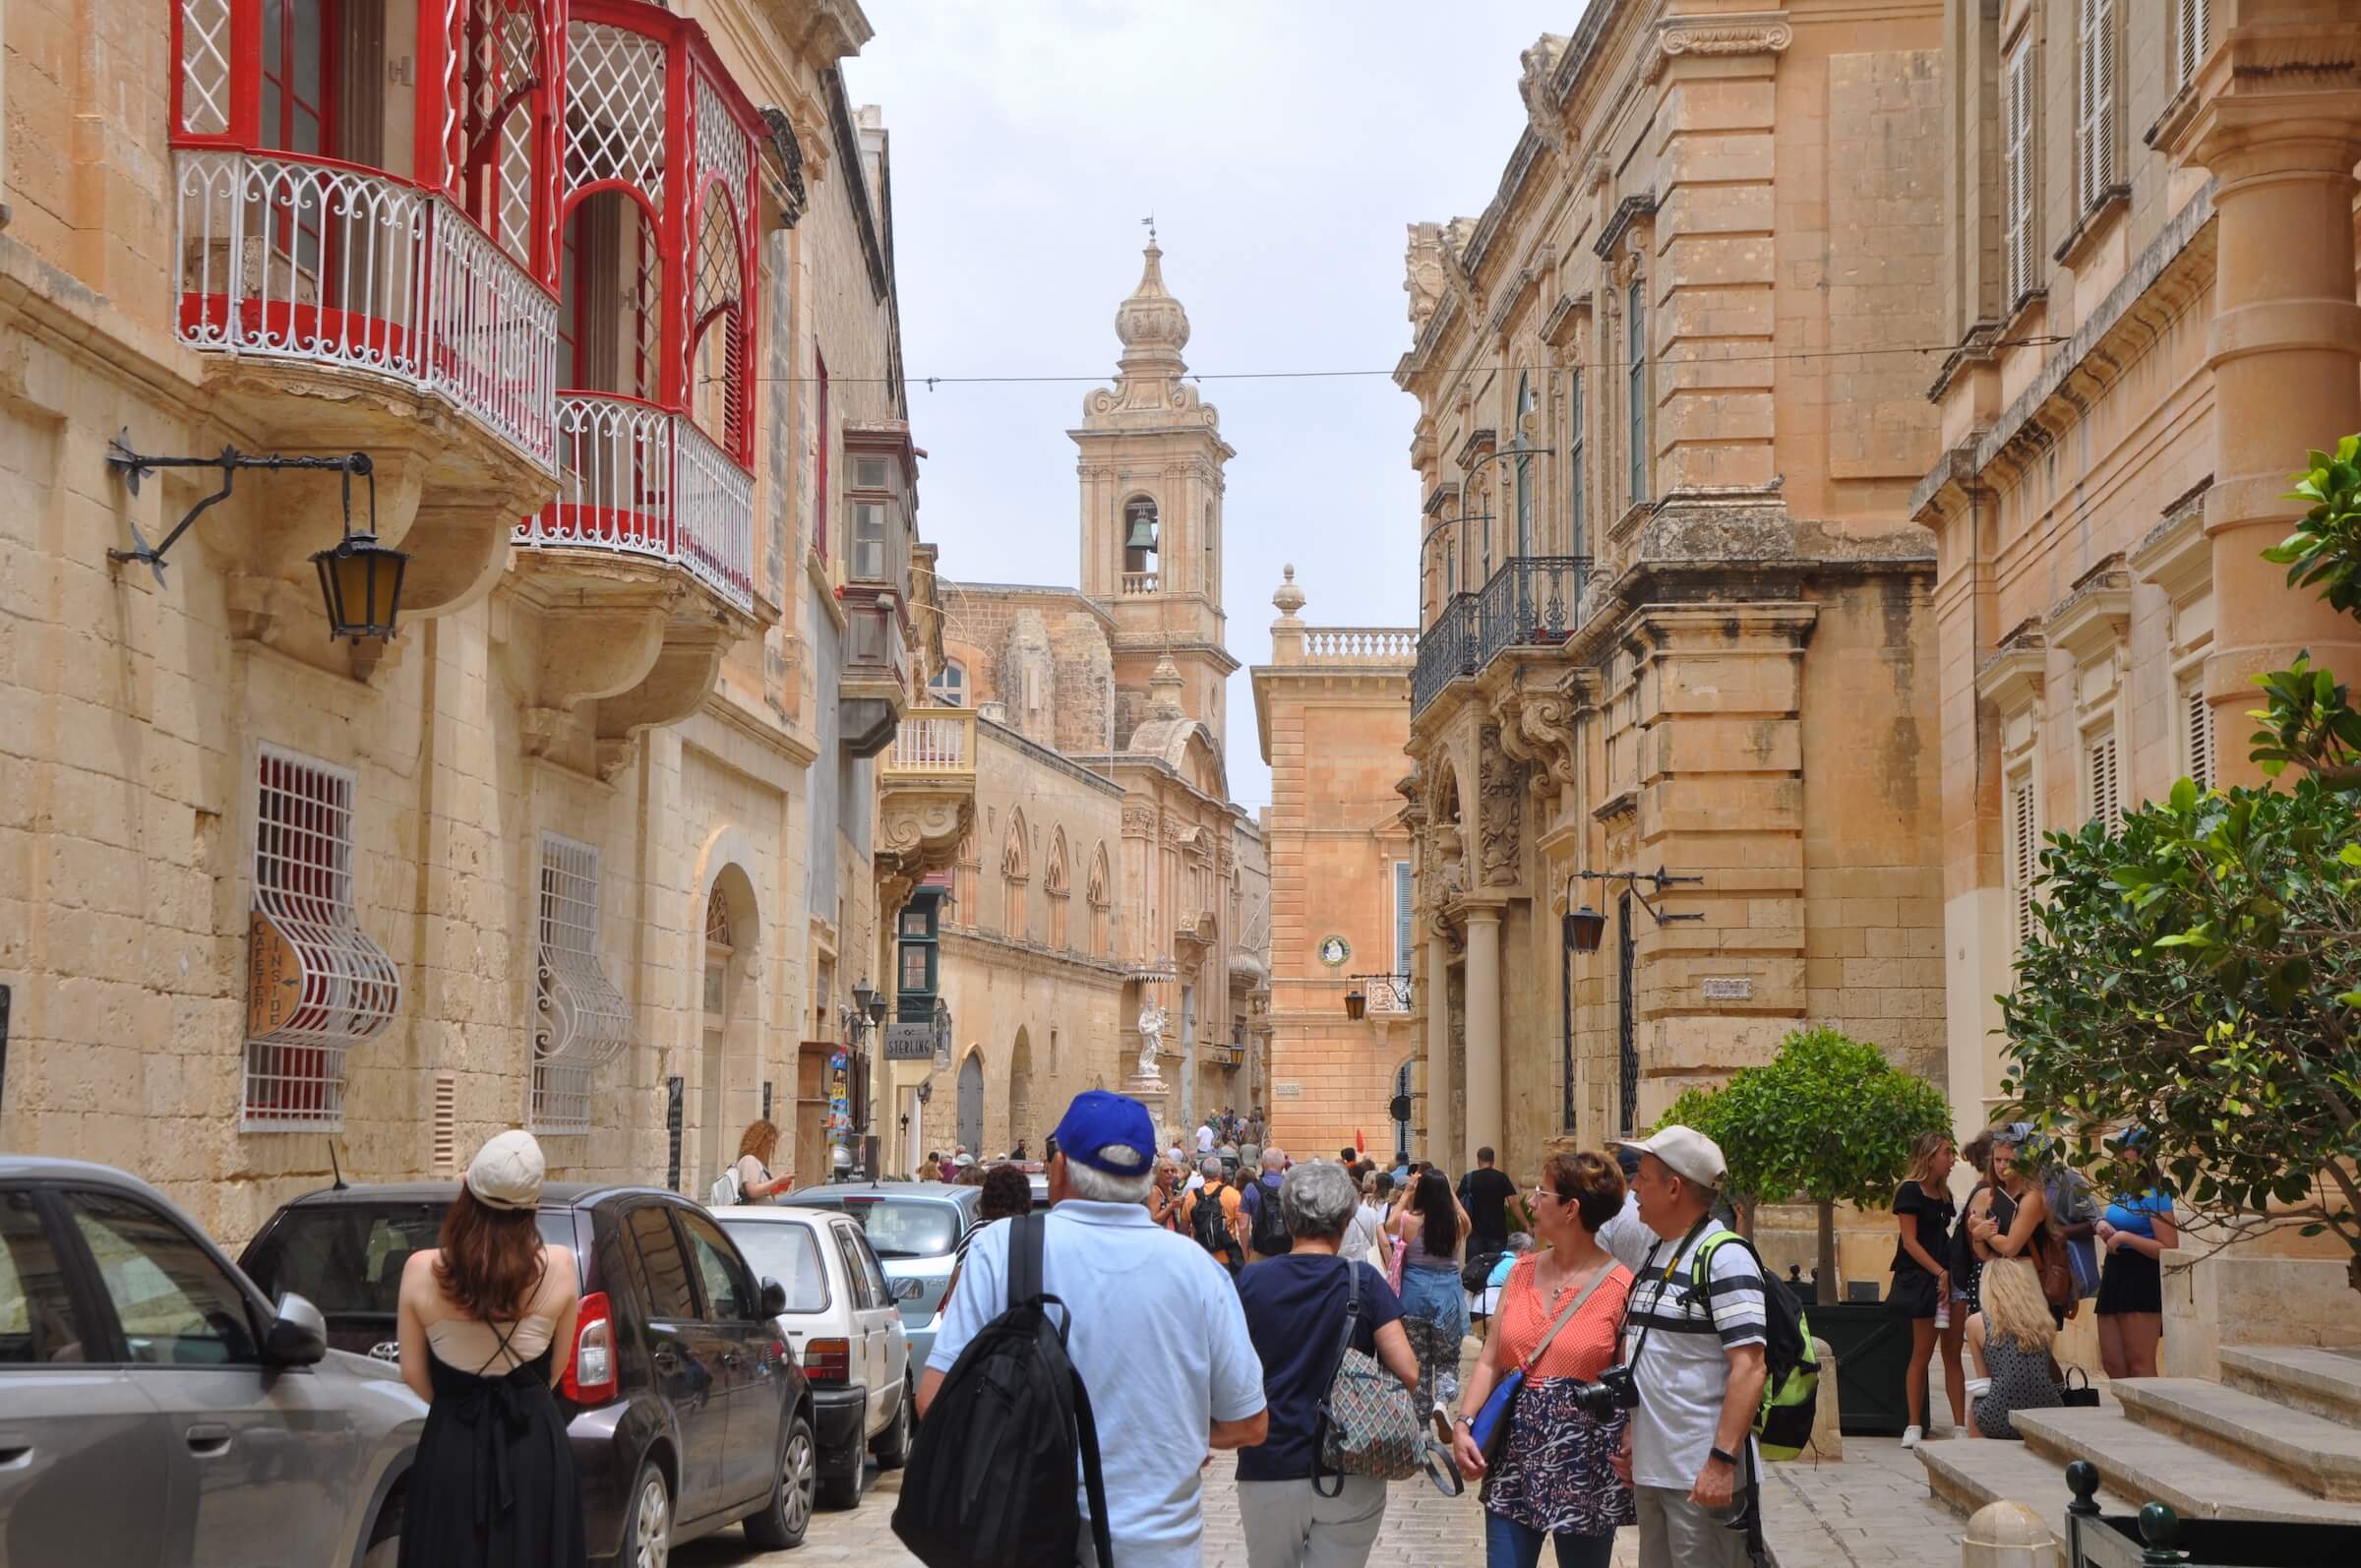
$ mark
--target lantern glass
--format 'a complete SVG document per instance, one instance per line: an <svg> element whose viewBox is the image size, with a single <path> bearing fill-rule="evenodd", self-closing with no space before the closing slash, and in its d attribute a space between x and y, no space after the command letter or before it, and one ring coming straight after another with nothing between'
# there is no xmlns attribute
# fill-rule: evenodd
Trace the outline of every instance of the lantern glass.
<svg viewBox="0 0 2361 1568"><path fill-rule="evenodd" d="M391 638L394 633L408 554L382 545L370 534L347 535L335 547L316 553L312 558L319 574L332 636L337 638Z"/></svg>
<svg viewBox="0 0 2361 1568"><path fill-rule="evenodd" d="M872 1025L881 1024L888 1009L888 1000L883 994L873 994L867 1005L866 1010Z"/></svg>
<svg viewBox="0 0 2361 1568"><path fill-rule="evenodd" d="M866 979L851 988L851 995L856 1009L866 1014L870 1011L871 1003L877 995Z"/></svg>
<svg viewBox="0 0 2361 1568"><path fill-rule="evenodd" d="M1350 1021L1361 1021L1365 1017L1366 997L1363 992L1357 986L1346 994L1344 998L1345 1010Z"/></svg>
<svg viewBox="0 0 2361 1568"><path fill-rule="evenodd" d="M1565 945L1569 950L1584 953L1596 952L1600 948L1606 917L1586 905L1563 916Z"/></svg>

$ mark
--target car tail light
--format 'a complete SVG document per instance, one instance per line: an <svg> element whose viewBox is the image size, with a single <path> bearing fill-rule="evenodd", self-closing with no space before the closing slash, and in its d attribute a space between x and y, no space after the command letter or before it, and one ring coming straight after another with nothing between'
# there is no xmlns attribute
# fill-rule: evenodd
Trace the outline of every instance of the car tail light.
<svg viewBox="0 0 2361 1568"><path fill-rule="evenodd" d="M851 1357L850 1341L845 1339L814 1339L808 1341L805 1349L804 1367L808 1380L814 1383L849 1383Z"/></svg>
<svg viewBox="0 0 2361 1568"><path fill-rule="evenodd" d="M593 1293L580 1299L574 1354L562 1380L562 1391L569 1401L583 1405L597 1405L612 1399L620 1389L614 1343L614 1326L609 1298L605 1293Z"/></svg>

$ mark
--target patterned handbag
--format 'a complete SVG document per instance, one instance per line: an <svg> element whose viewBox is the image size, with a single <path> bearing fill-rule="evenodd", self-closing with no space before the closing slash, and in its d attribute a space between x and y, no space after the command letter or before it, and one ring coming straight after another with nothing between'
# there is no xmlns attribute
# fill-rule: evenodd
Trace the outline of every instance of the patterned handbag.
<svg viewBox="0 0 2361 1568"><path fill-rule="evenodd" d="M1423 1428L1412 1392L1373 1357L1351 1347L1361 1313L1359 1269L1348 1260L1348 1301L1335 1369L1319 1411L1314 1487L1320 1495L1333 1496L1341 1491L1343 1476L1358 1475L1393 1480L1410 1478L1424 1473ZM1324 1478L1334 1476L1333 1487L1323 1485Z"/></svg>

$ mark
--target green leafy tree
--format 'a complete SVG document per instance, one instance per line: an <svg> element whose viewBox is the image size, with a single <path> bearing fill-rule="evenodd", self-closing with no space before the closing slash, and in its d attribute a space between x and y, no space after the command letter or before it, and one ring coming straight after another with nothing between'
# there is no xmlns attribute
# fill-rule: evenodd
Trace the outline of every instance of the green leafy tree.
<svg viewBox="0 0 2361 1568"><path fill-rule="evenodd" d="M2361 1291L2361 1195L2352 1169L2361 1156L2361 719L2345 686L2306 658L2255 679L2266 698L2250 753L2271 784L2202 791L2187 778L2111 828L2097 821L2045 840L2036 932L2018 954L2016 991L2001 999L2011 1071L2004 1085L2026 1115L2062 1134L2075 1162L2117 1190L2144 1190L2159 1168L2193 1217L2220 1242L2285 1225L2337 1235L2353 1252L2350 1280ZM2292 495L2310 506L2293 534L2265 555L2347 615L2361 612L2361 437L2345 438L2333 453L2314 452ZM2146 1132L2135 1146L2114 1135L2130 1125Z"/></svg>
<svg viewBox="0 0 2361 1568"><path fill-rule="evenodd" d="M1676 1100L1659 1123L1694 1126L1720 1143L1728 1166L1727 1196L1747 1207L1802 1196L1817 1209L1819 1292L1823 1303L1837 1300L1835 1207L1840 1201L1884 1208L1906 1172L1911 1146L1924 1132L1949 1132L1953 1118L1945 1097L1930 1082L1892 1065L1878 1049L1831 1028L1813 1026L1788 1034L1772 1063L1738 1071L1721 1089L1691 1089Z"/></svg>

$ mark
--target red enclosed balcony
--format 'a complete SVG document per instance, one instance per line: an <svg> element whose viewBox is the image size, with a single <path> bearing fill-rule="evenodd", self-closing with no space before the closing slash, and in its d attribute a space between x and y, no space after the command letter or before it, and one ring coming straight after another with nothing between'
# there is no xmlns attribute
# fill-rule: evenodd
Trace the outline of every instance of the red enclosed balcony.
<svg viewBox="0 0 2361 1568"><path fill-rule="evenodd" d="M516 527L515 542L548 563L533 570L565 570L554 558L582 553L675 566L735 611L754 614L754 361L759 116L727 76L696 23L636 0L574 0L568 18L556 328L561 391L556 400L557 499Z"/></svg>
<svg viewBox="0 0 2361 1568"><path fill-rule="evenodd" d="M454 453L442 466L478 476L515 454L544 474L555 465L557 75L563 47L554 0L427 0L372 6L342 0L177 0L172 9L178 337L224 356L223 392L286 445L401 446L400 424L425 425L418 447L448 446L434 413L445 406L507 452ZM395 392L393 405L352 397L356 387Z"/></svg>

